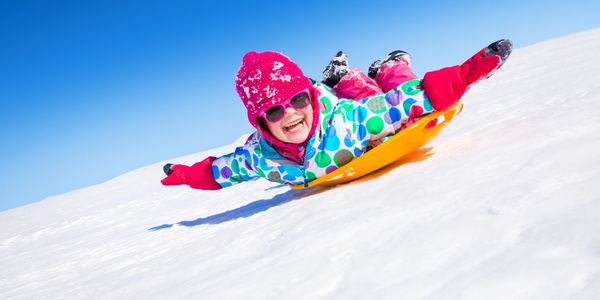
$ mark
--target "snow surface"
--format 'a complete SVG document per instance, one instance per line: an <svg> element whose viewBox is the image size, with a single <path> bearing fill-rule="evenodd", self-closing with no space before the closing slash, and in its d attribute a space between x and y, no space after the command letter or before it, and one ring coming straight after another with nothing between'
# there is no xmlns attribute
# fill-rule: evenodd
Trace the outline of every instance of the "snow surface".
<svg viewBox="0 0 600 300"><path fill-rule="evenodd" d="M105 183L52 198L27 206L0 213L0 299L64 299L85 298L108 299L532 299L599 299L600 285L600 28L515 50L510 60L491 78L473 87L463 99L466 107L445 132L411 163L386 169L364 180L328 189L296 191L261 180L215 192L160 186L163 162L125 174ZM169 161L189 164L210 155L217 155L232 150L236 144Z"/></svg>

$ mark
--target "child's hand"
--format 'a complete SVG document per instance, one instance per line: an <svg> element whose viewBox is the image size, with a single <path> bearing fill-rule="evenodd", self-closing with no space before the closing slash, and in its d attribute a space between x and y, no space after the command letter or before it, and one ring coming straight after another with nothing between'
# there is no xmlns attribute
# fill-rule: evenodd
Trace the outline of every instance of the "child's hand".
<svg viewBox="0 0 600 300"><path fill-rule="evenodd" d="M485 48L481 50L462 64L460 66L463 75L467 86L471 85L482 79L490 77L494 71L498 69L509 57L512 51L512 42L506 38L502 40L499 40L489 45Z"/></svg>
<svg viewBox="0 0 600 300"><path fill-rule="evenodd" d="M191 166L171 164L166 164L163 169L167 177L161 180L161 183L166 186L169 186L186 184L195 189L210 190L216 190L221 189L221 186L217 183L212 174L212 161L214 161L215 157L209 157Z"/></svg>
<svg viewBox="0 0 600 300"><path fill-rule="evenodd" d="M480 80L489 77L494 71L500 67L509 56L512 50L512 41L504 39L493 43L481 50L469 59L459 66L450 67L426 73L422 83L425 90L435 110L439 111L443 111L448 108L459 100L470 86Z"/></svg>

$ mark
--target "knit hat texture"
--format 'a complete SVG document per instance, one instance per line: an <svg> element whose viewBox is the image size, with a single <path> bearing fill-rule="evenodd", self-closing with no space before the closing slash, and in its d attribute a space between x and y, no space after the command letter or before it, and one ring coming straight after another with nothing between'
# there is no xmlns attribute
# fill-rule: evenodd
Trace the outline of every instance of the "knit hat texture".
<svg viewBox="0 0 600 300"><path fill-rule="evenodd" d="M256 128L257 126L257 117L271 107L289 99L301 91L313 87L310 79L305 76L300 68L284 54L277 52L270 51L260 52L251 51L244 55L242 64L238 71L236 78L236 89L243 103L246 108L249 122Z"/></svg>

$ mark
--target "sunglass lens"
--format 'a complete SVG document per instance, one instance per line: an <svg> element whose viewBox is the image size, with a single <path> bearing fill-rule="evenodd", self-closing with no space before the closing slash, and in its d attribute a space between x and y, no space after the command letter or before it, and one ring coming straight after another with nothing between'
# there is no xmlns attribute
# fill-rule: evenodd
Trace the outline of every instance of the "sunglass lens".
<svg viewBox="0 0 600 300"><path fill-rule="evenodd" d="M309 105L310 103L310 99L307 93L305 92L302 93L297 95L290 101L291 105L295 108L303 108Z"/></svg>
<svg viewBox="0 0 600 300"><path fill-rule="evenodd" d="M265 116L268 121L272 122L276 122L280 120L284 115L285 110L284 110L283 106L279 105L268 109L265 113Z"/></svg>

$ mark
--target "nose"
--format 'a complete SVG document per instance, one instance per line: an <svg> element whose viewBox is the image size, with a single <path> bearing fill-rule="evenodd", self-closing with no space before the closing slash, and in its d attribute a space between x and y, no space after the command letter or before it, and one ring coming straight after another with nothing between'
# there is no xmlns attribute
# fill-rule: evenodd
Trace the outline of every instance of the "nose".
<svg viewBox="0 0 600 300"><path fill-rule="evenodd" d="M299 110L299 109L294 108L294 107L289 104L285 106L285 114L292 114Z"/></svg>
<svg viewBox="0 0 600 300"><path fill-rule="evenodd" d="M296 113L295 109L294 108L290 106L286 106L285 109L284 114L282 119L285 119L288 115L292 115Z"/></svg>

